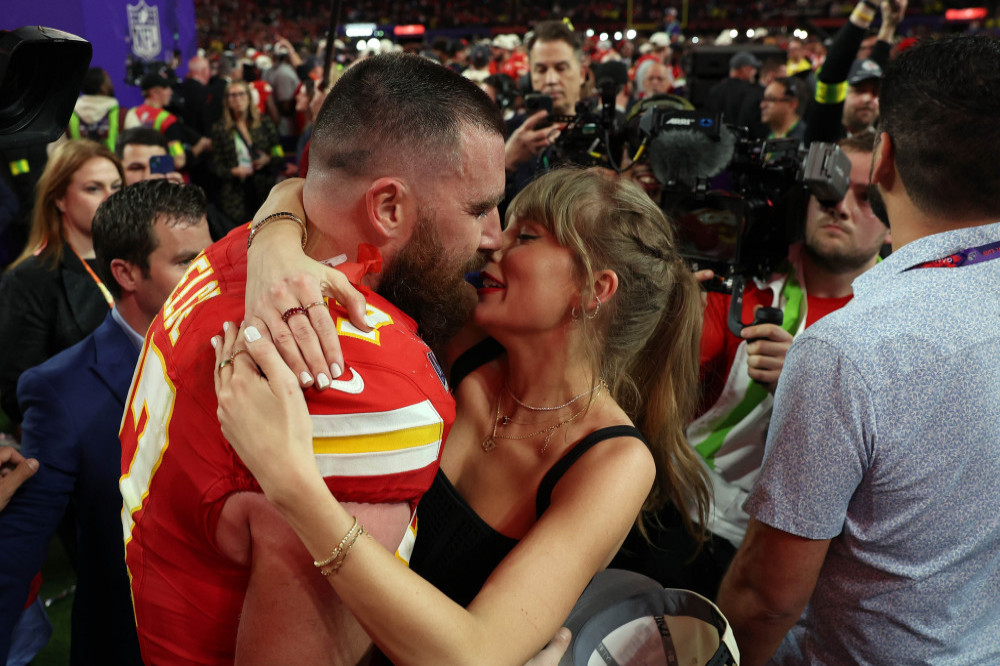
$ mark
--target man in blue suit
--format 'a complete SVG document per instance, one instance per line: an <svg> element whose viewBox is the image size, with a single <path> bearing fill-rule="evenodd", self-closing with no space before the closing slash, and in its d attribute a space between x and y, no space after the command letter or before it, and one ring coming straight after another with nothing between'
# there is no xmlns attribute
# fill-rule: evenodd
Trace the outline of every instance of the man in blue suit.
<svg viewBox="0 0 1000 666"><path fill-rule="evenodd" d="M43 565L51 538L69 505L74 506L78 583L72 611L71 664L141 664L124 556L121 520L119 429L131 380L147 328L189 264L211 241L205 215L205 195L198 187L173 184L165 180L150 180L131 185L108 198L97 211L92 228L98 271L114 297L116 305L99 328L81 342L21 375L17 395L24 418L22 426L22 456L39 460L39 468L0 514L0 657L0 663L7 656L13 628L28 597L30 581Z"/></svg>

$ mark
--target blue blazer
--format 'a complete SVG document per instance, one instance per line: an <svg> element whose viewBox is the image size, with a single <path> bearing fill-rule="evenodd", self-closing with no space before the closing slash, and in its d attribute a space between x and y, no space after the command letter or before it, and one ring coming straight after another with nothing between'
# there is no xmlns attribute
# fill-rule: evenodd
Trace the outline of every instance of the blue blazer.
<svg viewBox="0 0 1000 666"><path fill-rule="evenodd" d="M70 503L74 506L77 547L77 588L72 608L71 664L141 664L124 554L121 518L122 501L118 486L121 456L118 432L139 352L109 313L102 324L82 341L21 375L17 393L23 417L22 454L39 459L39 470L18 491L0 517L0 662L5 660L9 648L11 631L27 598L29 584L45 560L50 540Z"/></svg>

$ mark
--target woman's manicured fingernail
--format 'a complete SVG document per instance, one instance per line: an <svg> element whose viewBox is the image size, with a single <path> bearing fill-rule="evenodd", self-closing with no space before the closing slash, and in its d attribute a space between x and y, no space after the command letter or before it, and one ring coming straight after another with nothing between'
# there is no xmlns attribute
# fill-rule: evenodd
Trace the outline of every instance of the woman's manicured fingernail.
<svg viewBox="0 0 1000 666"><path fill-rule="evenodd" d="M244 335L246 340L251 343L260 340L261 336L257 328L253 326L248 326L244 331Z"/></svg>
<svg viewBox="0 0 1000 666"><path fill-rule="evenodd" d="M321 373L317 375L316 384L320 390L324 390L330 386L330 380L325 374Z"/></svg>
<svg viewBox="0 0 1000 666"><path fill-rule="evenodd" d="M312 376L308 372L304 371L299 375L300 382L303 386L307 386L313 382Z"/></svg>
<svg viewBox="0 0 1000 666"><path fill-rule="evenodd" d="M335 364L331 364L331 375L333 379L339 378L343 372L339 364L333 363Z"/></svg>

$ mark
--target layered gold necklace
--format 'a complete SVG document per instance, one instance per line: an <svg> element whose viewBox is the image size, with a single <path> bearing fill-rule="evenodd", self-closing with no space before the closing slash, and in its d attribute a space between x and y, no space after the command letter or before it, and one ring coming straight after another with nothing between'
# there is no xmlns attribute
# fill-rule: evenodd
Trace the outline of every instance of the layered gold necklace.
<svg viewBox="0 0 1000 666"><path fill-rule="evenodd" d="M558 429L573 422L587 410L589 403L563 420L533 432L522 435L508 435L500 434L497 430L514 422L511 416L502 413L502 397L504 392L508 393L517 404L533 412L552 412L568 407L586 396L593 394L598 394L601 388L607 386L602 378L595 386L581 393L560 405L548 407L538 407L526 404L513 394L505 380L502 391L498 391L496 411L491 434L486 437L481 444L484 452L488 453L496 447L498 439L515 440L526 440L544 436L543 442L538 451L539 455L544 454L553 436Z"/></svg>

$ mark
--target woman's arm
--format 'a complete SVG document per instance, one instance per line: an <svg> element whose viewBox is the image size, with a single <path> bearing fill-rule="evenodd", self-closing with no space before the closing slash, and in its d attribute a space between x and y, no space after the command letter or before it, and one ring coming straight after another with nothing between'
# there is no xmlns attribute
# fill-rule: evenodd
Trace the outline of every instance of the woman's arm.
<svg viewBox="0 0 1000 666"><path fill-rule="evenodd" d="M523 663L536 654L556 632L593 575L606 564L628 532L652 484L655 473L652 458L641 441L623 437L612 444L592 449L569 471L557 487L549 509L496 569L467 610L460 607L369 538L357 539L339 571L327 579L382 650L397 663ZM253 358L243 353L216 374L220 421L227 438L256 477L269 500L277 507L316 560L325 560L353 526L354 518L331 496L313 459L310 424L301 392L270 343L248 330L240 345L246 344ZM223 340L215 339L219 364L228 358L237 337L232 325ZM268 379L258 374L256 362Z"/></svg>
<svg viewBox="0 0 1000 666"><path fill-rule="evenodd" d="M302 307L321 301L326 296L339 301L346 309L353 325L365 331L372 329L365 320L366 306L363 296L352 286L343 274L306 256L301 247L302 231L298 223L289 218L272 220L255 235L247 254L247 281L245 299L245 321L272 339L282 357L303 386L312 386L315 380L318 387L326 389L329 379L337 379L345 365L335 324L326 307L308 307L308 317L294 316L283 320L282 316L289 308ZM306 220L302 199L304 179L286 179L274 187L264 204L254 217L255 225L273 213L288 212Z"/></svg>

